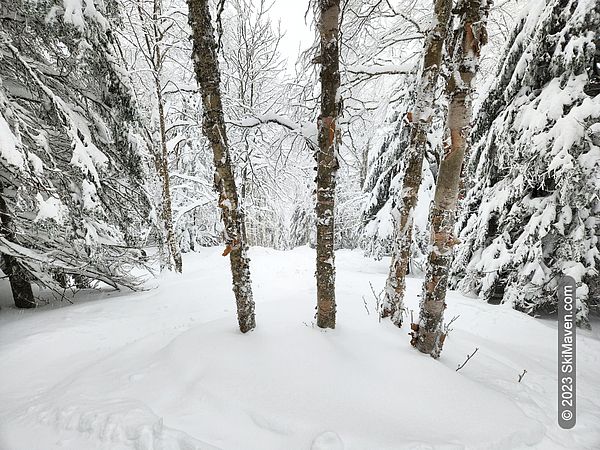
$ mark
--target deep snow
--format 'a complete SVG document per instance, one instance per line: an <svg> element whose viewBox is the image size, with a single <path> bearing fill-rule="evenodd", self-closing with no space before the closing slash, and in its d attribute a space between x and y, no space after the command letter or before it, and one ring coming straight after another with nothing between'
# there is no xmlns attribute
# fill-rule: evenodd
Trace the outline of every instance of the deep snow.
<svg viewBox="0 0 600 450"><path fill-rule="evenodd" d="M251 251L258 328L245 336L238 332L227 259L220 256L221 249L212 248L184 256L184 275L165 275L157 289L141 293L93 292L78 296L73 305L64 302L22 312L8 306L9 291L2 285L3 308L0 312L0 450L104 449L152 449L156 450L219 449L261 450L278 449L436 449L481 448L600 449L600 340L597 331L578 331L578 421L574 430L560 430L556 423L556 322L530 318L505 306L493 306L452 292L448 299L447 320L460 313L437 362L410 347L407 326L399 330L386 321L379 324L369 282L378 291L384 286L389 260L373 261L351 251L337 252L338 329L324 332L313 326L315 307L314 252L306 247L286 252L257 248ZM416 312L421 279L408 279L408 306ZM476 346L480 350L460 372L454 370ZM516 381L523 369L528 370L521 384Z"/></svg>

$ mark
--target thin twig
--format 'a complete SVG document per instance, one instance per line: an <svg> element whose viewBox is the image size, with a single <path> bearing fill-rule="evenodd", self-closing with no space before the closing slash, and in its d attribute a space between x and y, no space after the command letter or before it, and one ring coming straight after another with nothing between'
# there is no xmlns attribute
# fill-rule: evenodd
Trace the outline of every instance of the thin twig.
<svg viewBox="0 0 600 450"><path fill-rule="evenodd" d="M450 334L448 333L454 329L450 328L453 322L454 322L461 316L459 315L455 315L445 326L445 335Z"/></svg>
<svg viewBox="0 0 600 450"><path fill-rule="evenodd" d="M379 294L376 293L374 288L371 282L369 282L370 288L373 295L375 299L376 303L376 313L377 311L379 317L379 321L381 321L381 316L379 313L380 309L381 297L382 290Z"/></svg>
<svg viewBox="0 0 600 450"><path fill-rule="evenodd" d="M475 348L474 352L467 356L466 360L460 365L458 366L456 370L457 372L465 366L468 362L475 354L478 350L480 348Z"/></svg>
<svg viewBox="0 0 600 450"><path fill-rule="evenodd" d="M367 302L364 296L362 296L363 303L366 310L368 314L369 316L370 314L370 312L367 305Z"/></svg>
<svg viewBox="0 0 600 450"><path fill-rule="evenodd" d="M527 372L527 371L528 370L524 369L522 374L519 374L518 380L519 384L523 378Z"/></svg>

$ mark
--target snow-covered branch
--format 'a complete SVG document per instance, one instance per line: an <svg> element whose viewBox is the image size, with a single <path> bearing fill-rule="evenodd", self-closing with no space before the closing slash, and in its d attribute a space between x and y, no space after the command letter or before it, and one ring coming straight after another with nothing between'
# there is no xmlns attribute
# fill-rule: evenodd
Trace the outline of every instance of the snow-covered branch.
<svg viewBox="0 0 600 450"><path fill-rule="evenodd" d="M314 148L317 146L317 129L316 124L304 121L302 122L296 122L284 116L274 113L265 113L267 114L257 115L245 118L239 121L232 121L230 124L237 127L246 128L254 127L265 124L272 123L277 124L303 137L309 147Z"/></svg>
<svg viewBox="0 0 600 450"><path fill-rule="evenodd" d="M351 74L372 76L389 75L406 75L414 72L415 67L411 64L397 65L390 64L386 65L375 65L371 66L361 65L347 66L346 71Z"/></svg>

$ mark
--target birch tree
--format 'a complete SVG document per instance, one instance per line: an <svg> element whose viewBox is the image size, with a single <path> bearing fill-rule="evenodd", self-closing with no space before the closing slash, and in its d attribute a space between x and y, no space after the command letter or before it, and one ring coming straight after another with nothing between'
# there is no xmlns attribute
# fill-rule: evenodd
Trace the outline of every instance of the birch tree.
<svg viewBox="0 0 600 450"><path fill-rule="evenodd" d="M181 252L176 237L173 222L173 215L169 166L169 157L167 145L167 129L164 94L165 85L163 80L165 76L164 65L166 56L173 44L166 42L166 37L169 30L175 27L177 30L176 21L172 18L163 14L162 0L153 0L149 3L143 0L136 0L134 7L137 13L142 34L143 40L136 34L137 30L132 26L135 37L129 41L136 45L145 62L150 73L156 107L158 126L156 132L158 139L156 139L158 146L153 141L149 144L152 149L156 171L160 180L161 186L160 216L164 234L167 268L174 268L176 272L182 273L182 261ZM131 15L129 19L131 24Z"/></svg>
<svg viewBox="0 0 600 450"><path fill-rule="evenodd" d="M239 327L241 332L245 333L255 328L255 317L249 266L250 260L247 254L247 245L243 231L243 217L239 202L229 148L222 104L220 84L220 73L217 55L217 48L208 0L188 0L189 14L189 21L192 31L193 49L192 54L197 82L201 91L203 111L203 132L208 140L213 151L215 170L214 183L219 196L218 205L221 211L224 228L226 247L223 256L229 255L233 282L233 289L236 300Z"/></svg>
<svg viewBox="0 0 600 450"><path fill-rule="evenodd" d="M362 212L363 219L361 246L366 253L377 258L394 253L395 238L403 192L403 182L406 166L404 155L410 146L411 124L408 119L413 113L418 92L416 88L422 70L406 75L387 75L377 80L382 82L396 78L399 85L384 95L376 94L375 98L384 99L383 104L388 104L386 115L376 122L376 132L371 132L373 148L369 155L367 177L362 190L367 199ZM447 102L444 95L437 95L431 122L428 126L427 148L422 166L422 178L416 205L413 210L412 231L412 245L406 273L425 272L429 249L428 211L433 200L445 125ZM404 65L418 58L422 69L423 45L417 45L416 36L427 37L432 15L430 2L402 2L394 3L395 12L401 15L406 23L406 27L399 29L395 27L379 32L383 35L377 41L385 45L387 36L393 53L387 59ZM478 76L478 85L484 90L497 74L495 68L502 55L497 49L502 47L509 33L514 14L526 4L513 0L501 1L491 9L487 26L490 44L483 48ZM360 50L361 56L371 54ZM445 68L442 72L445 78L447 74ZM369 123L373 123L372 119L366 118Z"/></svg>
<svg viewBox="0 0 600 450"><path fill-rule="evenodd" d="M188 37L191 33L187 21L187 14L182 14L182 9L187 7L184 0L121 0L125 25L120 33L123 51L133 80L133 85L144 121L148 163L153 167L149 179L153 187L155 210L153 215L154 225L150 239L157 241L161 268L179 271L181 265L181 253L190 251L200 246L218 244L220 237L218 210L214 208L211 181L213 177L212 153L201 131L201 101L194 75L193 64L189 56L192 47Z"/></svg>
<svg viewBox="0 0 600 450"><path fill-rule="evenodd" d="M434 0L434 10L431 28L427 34L425 42L422 73L417 86L418 95L412 112L409 116L410 128L410 144L404 155L404 177L402 183L402 194L400 200L401 204L396 209L396 219L395 242L390 269L386 284L384 302L381 312L381 317L390 317L393 323L398 326L402 326L403 308L403 299L406 285L405 278L407 272L410 255L415 207L422 178L422 169L424 157L427 150L427 139L432 119L433 109L441 66L444 42L446 37L452 4L452 0Z"/></svg>
<svg viewBox="0 0 600 450"><path fill-rule="evenodd" d="M321 65L320 77L321 83L321 111L318 120L318 149L316 153L317 167L316 189L317 193L316 218L317 222L317 260L316 267L317 289L317 325L322 328L335 328L336 312L335 292L334 239L334 216L336 173L338 169L338 149L340 141L340 133L337 126L341 103L339 95L340 84L339 61L340 5L339 0L319 0L320 61Z"/></svg>
<svg viewBox="0 0 600 450"><path fill-rule="evenodd" d="M458 26L454 32L451 70L446 89L449 100L447 124L447 138L437 180L434 201L430 214L431 238L432 247L429 256L426 277L420 307L419 324L413 324L413 344L419 351L429 354L435 358L439 357L446 334L443 325L443 318L448 280L449 267L452 257L453 248L458 242L453 233L462 167L471 127L473 93L475 85L474 80L477 73L481 49L487 42L486 24L492 0L462 0L456 5L454 12Z"/></svg>

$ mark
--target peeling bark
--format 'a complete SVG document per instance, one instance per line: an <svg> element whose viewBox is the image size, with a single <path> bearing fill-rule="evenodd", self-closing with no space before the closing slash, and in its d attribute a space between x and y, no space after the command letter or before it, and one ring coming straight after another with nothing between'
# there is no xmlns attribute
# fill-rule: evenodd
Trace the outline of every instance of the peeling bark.
<svg viewBox="0 0 600 450"><path fill-rule="evenodd" d="M446 333L443 325L449 266L453 256L452 251L458 240L453 236L461 172L468 138L471 128L473 81L478 69L480 49L488 41L485 27L492 0L465 0L459 4L455 13L460 16L459 34L453 56L452 73L447 85L449 100L447 127L450 141L445 146L445 153L441 162L437 180L434 202L430 215L432 249L429 256L426 277L420 307L419 323L414 327L412 343L418 350L435 358L440 356Z"/></svg>
<svg viewBox="0 0 600 450"><path fill-rule="evenodd" d="M435 0L433 22L435 26L429 30L425 43L423 69L418 88L419 94L410 120L411 126L410 144L405 155L405 174L403 179L401 203L397 210L394 248L390 270L386 283L384 303L380 314L382 318L390 317L393 323L399 327L402 323L404 309L403 302L406 285L405 277L407 273L410 256L414 218L414 210L417 204L419 188L421 184L423 159L427 149L427 136L430 128L437 84L441 66L444 42L446 38L452 3L452 0Z"/></svg>
<svg viewBox="0 0 600 450"><path fill-rule="evenodd" d="M219 196L218 205L221 209L224 226L226 249L223 255L229 255L233 282L233 289L236 300L239 328L244 333L255 328L254 302L252 292L247 244L243 232L243 217L239 204L227 138L220 89L220 75L216 50L217 46L212 25L208 0L188 0L189 14L189 21L193 34L193 59L197 81L200 87L203 105L203 132L209 141L212 148L215 168L214 183Z"/></svg>
<svg viewBox="0 0 600 450"><path fill-rule="evenodd" d="M339 63L339 36L340 4L339 0L319 0L320 18L319 25L321 57L321 111L318 121L318 140L319 148L316 153L317 167L317 202L316 206L317 226L317 256L316 267L317 289L317 325L321 328L335 328L336 314L335 289L334 242L334 213L336 174L338 167L337 155L340 141L340 135L337 125L341 102L339 95L340 82Z"/></svg>

